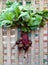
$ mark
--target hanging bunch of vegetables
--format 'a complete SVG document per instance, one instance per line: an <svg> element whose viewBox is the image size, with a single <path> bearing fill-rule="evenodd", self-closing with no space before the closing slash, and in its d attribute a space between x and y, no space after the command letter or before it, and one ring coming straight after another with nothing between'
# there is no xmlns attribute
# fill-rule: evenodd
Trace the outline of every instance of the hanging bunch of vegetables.
<svg viewBox="0 0 48 65"><path fill-rule="evenodd" d="M48 10L36 11L34 13L34 10L27 8L25 8L18 3L14 2L7 2L6 5L6 9L1 11L3 12L0 13L0 27L4 26L9 27L15 27L15 26L21 29L21 36L19 40L18 39L16 43L20 49L24 48L22 49L26 50L30 47L32 43L28 36L28 33L32 31L30 30L34 30L34 28L41 27L43 27L45 24L45 20L48 20Z"/></svg>

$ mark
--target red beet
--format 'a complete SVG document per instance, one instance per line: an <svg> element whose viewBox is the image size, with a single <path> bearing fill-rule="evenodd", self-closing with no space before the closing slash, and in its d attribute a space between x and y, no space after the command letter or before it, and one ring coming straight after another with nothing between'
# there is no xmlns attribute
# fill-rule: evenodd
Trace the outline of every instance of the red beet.
<svg viewBox="0 0 48 65"><path fill-rule="evenodd" d="M30 39L29 41L28 33L26 32L21 32L21 36L19 40L17 42L19 50L24 49L26 53L27 49L28 51L29 45L30 47L32 43Z"/></svg>
<svg viewBox="0 0 48 65"><path fill-rule="evenodd" d="M29 41L28 34L27 32L22 32L21 35L22 39L22 43L25 45L28 44Z"/></svg>

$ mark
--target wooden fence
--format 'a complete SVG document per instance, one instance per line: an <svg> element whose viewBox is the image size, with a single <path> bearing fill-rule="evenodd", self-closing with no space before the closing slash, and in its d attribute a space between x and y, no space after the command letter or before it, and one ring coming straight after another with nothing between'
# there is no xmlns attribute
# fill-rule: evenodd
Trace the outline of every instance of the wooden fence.
<svg viewBox="0 0 48 65"><path fill-rule="evenodd" d="M16 30L18 29L16 28L9 29L11 28L6 29L0 28L0 64L3 65L9 65L7 64L12 65L23 65L24 63L24 62L28 64L26 65L42 65L40 64L44 65L43 60L44 59L48 60L47 59L47 42L48 44L47 36L48 35L47 32L48 27L47 29L47 23L44 28L39 29L39 27L36 31L32 31L30 35L29 33L29 37L31 38L32 42L33 42L31 47L30 47L28 51L25 55L27 56L25 60L24 57L24 51L23 50L20 52L18 52L17 45L15 48L11 49L12 47L15 43L18 37L19 35L20 37L20 31ZM48 62L44 62L46 63ZM46 65L48 64L44 64ZM26 60L27 60L27 61L26 62Z"/></svg>
<svg viewBox="0 0 48 65"><path fill-rule="evenodd" d="M48 45L48 24L46 21L46 26L45 24L44 28L39 29L38 27L36 31L32 31L30 35L29 33L29 37L31 38L32 42L32 46L31 46L26 54L25 55L23 50L22 49L19 53L18 48L17 45L15 48L11 49L12 47L15 43L18 38L19 38L20 34L20 30L16 28L0 28L0 65L48 65L48 59L47 55L48 55L47 49ZM36 9L35 2L35 0L31 0L32 6L32 8ZM44 9L43 8L43 0L40 0L40 5L39 3L40 7L40 10ZM25 0L23 0L23 5L27 5L26 4ZM26 57L27 58L24 58L24 54ZM43 61L47 60L46 61L46 62Z"/></svg>

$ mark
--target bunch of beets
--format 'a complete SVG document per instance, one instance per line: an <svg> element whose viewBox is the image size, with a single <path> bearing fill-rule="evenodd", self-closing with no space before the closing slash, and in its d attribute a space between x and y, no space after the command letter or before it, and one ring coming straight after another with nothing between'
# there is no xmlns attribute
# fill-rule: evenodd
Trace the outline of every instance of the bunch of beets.
<svg viewBox="0 0 48 65"><path fill-rule="evenodd" d="M16 43L18 46L18 48L19 50L24 49L26 52L30 46L31 46L32 42L33 41L29 40L28 33L26 32L21 32L21 36L19 40L16 41Z"/></svg>

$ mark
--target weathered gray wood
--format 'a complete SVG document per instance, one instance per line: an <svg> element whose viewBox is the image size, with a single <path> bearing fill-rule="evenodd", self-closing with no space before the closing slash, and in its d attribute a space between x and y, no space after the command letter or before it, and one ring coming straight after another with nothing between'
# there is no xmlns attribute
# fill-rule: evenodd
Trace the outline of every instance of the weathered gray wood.
<svg viewBox="0 0 48 65"><path fill-rule="evenodd" d="M0 13L2 9L2 0L0 2Z"/></svg>
<svg viewBox="0 0 48 65"><path fill-rule="evenodd" d="M41 28L40 31L40 65L43 65L43 28ZM43 10L43 0L40 0L40 10Z"/></svg>
<svg viewBox="0 0 48 65"><path fill-rule="evenodd" d="M23 6L26 6L26 1L24 0L22 0L23 4Z"/></svg>
<svg viewBox="0 0 48 65"><path fill-rule="evenodd" d="M31 0L32 7L35 11L36 9L35 0Z"/></svg>
<svg viewBox="0 0 48 65"><path fill-rule="evenodd" d="M27 57L27 53L25 53L24 49L23 51L24 56L23 54L24 58L25 57L23 60L23 65L27 65L27 59L28 61Z"/></svg>
<svg viewBox="0 0 48 65"><path fill-rule="evenodd" d="M31 65L35 65L35 61L34 63L35 57L35 40L34 35L34 31L32 31L31 39L32 43L31 50Z"/></svg>
<svg viewBox="0 0 48 65"><path fill-rule="evenodd" d="M7 65L11 65L11 49L10 38L10 28L7 28Z"/></svg>
<svg viewBox="0 0 48 65"><path fill-rule="evenodd" d="M42 10L43 10L43 6L44 0L40 0L39 3L40 3L39 6L40 6L39 9Z"/></svg>
<svg viewBox="0 0 48 65"><path fill-rule="evenodd" d="M43 28L41 28L40 31L40 65L43 65Z"/></svg>
<svg viewBox="0 0 48 65"><path fill-rule="evenodd" d="M0 28L0 65L3 65L3 49L2 38L2 28Z"/></svg>
<svg viewBox="0 0 48 65"><path fill-rule="evenodd" d="M16 55L15 53L15 58L16 60L15 61L16 65L19 65L18 59L19 61L18 56L18 46L16 44L15 51ZM16 27L15 32L15 43L17 41L18 31Z"/></svg>

